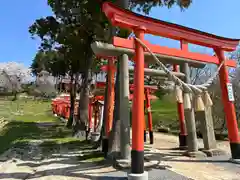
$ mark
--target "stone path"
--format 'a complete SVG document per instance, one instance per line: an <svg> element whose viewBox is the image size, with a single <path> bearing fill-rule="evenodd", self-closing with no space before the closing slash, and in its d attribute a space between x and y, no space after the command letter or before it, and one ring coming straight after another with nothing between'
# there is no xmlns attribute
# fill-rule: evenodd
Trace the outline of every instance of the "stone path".
<svg viewBox="0 0 240 180"><path fill-rule="evenodd" d="M101 173L109 172L115 170L108 164L102 162L98 163L87 162L82 158L85 152L86 153L92 150L88 149L80 151L71 149L68 149L64 147L57 148L56 150L50 149L48 153L44 153L36 142L33 146L32 142L31 145L27 147L21 148L14 148L8 151L1 156L0 161L0 179L9 180L21 179L44 180L56 180L54 179L63 180L70 180L93 179L97 175Z"/></svg>
<svg viewBox="0 0 240 180"><path fill-rule="evenodd" d="M149 171L148 172L148 179L151 180L188 180L190 179L186 177L176 173L170 170L166 169L162 170L158 169L153 169ZM127 173L120 171L116 171L118 172L108 173L104 174L101 178L101 176L96 178L96 180L127 180Z"/></svg>
<svg viewBox="0 0 240 180"><path fill-rule="evenodd" d="M217 146L220 150L226 151L226 156L218 156L210 158L211 157L201 158L193 158L180 156L182 153L182 151L174 150L169 149L174 148L178 146L178 137L166 134L159 133L155 133L155 142L153 148L158 149L157 155L155 155L154 159L158 159L163 164L171 167L171 170L177 173L188 177L197 180L209 180L207 179L216 180L235 180L240 179L240 165L234 164L229 162L230 156L230 149L228 141L218 141ZM200 148L203 148L203 143L200 138L198 142Z"/></svg>
<svg viewBox="0 0 240 180"><path fill-rule="evenodd" d="M102 180L127 179L127 169L123 171L117 170L113 168L110 164L102 162L98 163L87 162L83 160L80 160L84 153L90 150L85 150L80 152L75 150L63 149L59 149L50 153L44 155L44 158L41 151L37 147L38 142L34 142L30 147L32 148L25 147L24 149L20 148L14 148L8 151L1 156L0 162L0 179L13 180L17 179L50 180L56 179L61 180L74 180L89 179ZM165 179L174 180L185 180L189 179L185 177L169 170L164 167L159 166L149 167L149 179L152 180L158 179L157 180Z"/></svg>
<svg viewBox="0 0 240 180"><path fill-rule="evenodd" d="M0 158L0 179L13 180L21 179L44 180L83 180L89 179L102 180L127 179L127 170L122 171L114 169L110 164L101 162L97 163L89 162L82 160L83 154L91 150L88 149L81 151L79 151L63 147L53 150L49 150L48 155L44 155L38 147L41 141L37 141L32 143L29 147L24 147L24 149L12 149L3 154ZM200 158L200 159L181 156L182 151L174 150L169 149L177 147L178 138L174 136L159 133L155 133L155 143L151 148L147 148L146 155L148 159L153 165L147 169L149 172L149 180L159 180L163 179L174 180L188 179L203 180L235 180L240 179L240 166L228 162L229 156L224 156L212 158ZM218 148L229 152L229 147L228 142L218 142ZM201 139L198 143L202 144Z"/></svg>

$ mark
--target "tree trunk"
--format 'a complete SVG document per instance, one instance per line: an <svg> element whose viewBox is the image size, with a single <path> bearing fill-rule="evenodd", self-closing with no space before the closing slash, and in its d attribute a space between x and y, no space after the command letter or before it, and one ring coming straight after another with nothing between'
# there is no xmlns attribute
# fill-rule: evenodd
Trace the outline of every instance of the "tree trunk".
<svg viewBox="0 0 240 180"><path fill-rule="evenodd" d="M89 95L89 82L88 84L89 78L89 73L87 70L84 74L83 80L80 93L79 105L78 114L78 118L76 124L76 126L74 128L74 132L77 133L79 132L77 131L86 131L86 125L88 121L88 113Z"/></svg>
<svg viewBox="0 0 240 180"><path fill-rule="evenodd" d="M14 96L12 100L12 101L16 101L17 99L17 91L13 90L13 94Z"/></svg>
<svg viewBox="0 0 240 180"><path fill-rule="evenodd" d="M59 85L59 93L63 92L62 91L62 77L60 75L59 80L60 78Z"/></svg>
<svg viewBox="0 0 240 180"><path fill-rule="evenodd" d="M76 92L75 94L76 83L73 84L74 79L74 75L72 74L71 74L70 89L70 116L69 118L66 126L68 127L66 128L71 128L73 124L74 114L75 100Z"/></svg>
<svg viewBox="0 0 240 180"><path fill-rule="evenodd" d="M90 87L91 77L90 69L92 64L93 58L93 52L90 45L91 45L92 39L91 41L91 37L89 37L89 46L86 53L88 53L88 57L86 60L86 71L85 69L83 76L83 80L80 95L79 104L78 119L74 128L74 134L78 136L79 135L86 137L87 128L86 127L89 118L88 117L89 98Z"/></svg>

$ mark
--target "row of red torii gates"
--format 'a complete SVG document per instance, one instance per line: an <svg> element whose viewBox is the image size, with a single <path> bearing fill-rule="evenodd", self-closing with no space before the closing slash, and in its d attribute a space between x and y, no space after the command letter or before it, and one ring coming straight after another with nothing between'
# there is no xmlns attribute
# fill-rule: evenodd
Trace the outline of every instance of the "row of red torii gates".
<svg viewBox="0 0 240 180"><path fill-rule="evenodd" d="M219 72L219 76L221 84L223 104L227 122L228 134L231 150L232 159L240 159L240 142L235 110L233 99L231 97L231 85L229 80L227 67L236 67L236 62L232 60L225 60L224 51L230 52L235 50L239 42L239 39L232 39L221 37L207 33L192 29L158 20L136 14L127 10L124 10L106 1L102 6L102 10L113 25L133 31L136 37L146 44L150 50L158 56L158 55L167 63L171 61L174 65L174 71L179 71L179 65L186 65L200 67L204 64L209 63L220 65L222 61L225 61ZM93 50L97 56L108 58L108 83L106 107L108 115L106 116L105 127L105 140L107 145L107 141L111 127L110 117L112 116L113 102L113 95L114 73L114 60L126 54L131 58L134 56L134 61L135 65L134 72L134 92L132 110L132 133L131 166L131 175L128 176L133 179L137 176L145 176L144 167L144 96L144 66L151 57L144 47L143 48L139 41L133 39L125 39L117 37L113 37L113 46L106 46L101 49L98 42L92 45ZM150 34L164 37L180 41L181 45L181 49L175 49L152 44L144 40L144 34ZM188 43L199 45L211 48L215 51L216 56L212 56L188 51ZM184 103L178 103L178 109L180 124L180 136L185 140L187 135L190 136L185 129L184 121L185 117L184 112ZM187 79L186 77L184 82L189 83Z"/></svg>
<svg viewBox="0 0 240 180"><path fill-rule="evenodd" d="M152 145L154 141L153 134L152 114L151 111L151 100L155 100L159 98L153 95L158 89L156 86L149 85L145 85L144 88L144 99L146 103L145 102L144 109L146 110L147 116L147 120L148 124L147 126L144 118L144 142L146 142L147 135L147 131L148 129L150 145L151 143ZM102 105L101 105L97 102L102 101L104 101L104 96L100 95L97 93L94 97L90 98L89 107L89 113L88 120L89 118L88 125L88 132L91 132L93 128L95 133L96 131L96 125L99 125L98 121L102 118L98 118L94 117L94 125L92 125L92 115L96 113L92 111L95 109L99 110L100 109ZM108 125L106 131L110 132L112 128L113 117L111 111L108 111L107 118L107 123ZM97 83L96 81L96 87L97 89L101 89L106 88L106 84L107 83L98 81ZM106 71L108 71L108 66L103 66L102 65L101 70ZM130 91L134 91L134 87L132 83L130 86L129 84L129 89ZM129 100L132 101L133 99L133 95L131 92L129 95ZM111 101L112 100L109 104L112 106L114 102L112 97ZM110 71L114 73L116 69L114 68Z"/></svg>

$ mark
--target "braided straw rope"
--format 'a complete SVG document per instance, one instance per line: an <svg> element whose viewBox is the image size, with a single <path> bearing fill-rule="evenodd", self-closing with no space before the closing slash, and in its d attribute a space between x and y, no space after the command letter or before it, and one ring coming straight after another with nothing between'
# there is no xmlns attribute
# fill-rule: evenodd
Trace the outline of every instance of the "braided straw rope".
<svg viewBox="0 0 240 180"><path fill-rule="evenodd" d="M217 70L212 77L211 77L204 83L200 85L196 85L188 84L184 82L179 78L174 75L153 53L139 38L135 37L134 38L135 40L140 43L142 47L146 48L146 49L151 55L154 59L157 64L163 69L168 76L168 78L174 81L176 85L180 86L184 91L191 93L195 92L196 94L200 94L204 91L206 91L208 87L212 84L217 75L218 75L221 68L224 65L225 61L226 60L222 61Z"/></svg>

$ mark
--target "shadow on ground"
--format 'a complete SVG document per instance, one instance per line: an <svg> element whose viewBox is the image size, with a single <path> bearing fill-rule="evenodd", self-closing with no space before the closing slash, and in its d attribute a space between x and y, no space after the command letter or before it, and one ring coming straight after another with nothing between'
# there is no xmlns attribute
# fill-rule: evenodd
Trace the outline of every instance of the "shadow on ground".
<svg viewBox="0 0 240 180"><path fill-rule="evenodd" d="M32 154L29 158L29 152L26 148L27 146L18 146L18 151L23 150L28 156L24 157L23 156L16 158L15 165L16 163L16 168L6 172L7 173L0 173L0 179L16 178L19 179L33 179L48 178L54 176L61 179L66 177L74 179L82 178L85 179L108 180L109 179L127 179L127 173L129 172L129 168L123 168L119 169L116 167L112 167L112 162L108 161L103 158L103 154L98 150L93 148L90 142L74 140L76 141L67 142L59 144L55 141L47 141L41 144L38 149L33 150ZM159 164L155 164L151 166L149 166L144 170L155 173L155 175L160 175L165 174L164 178L165 177L175 176L182 178L177 174L168 170L168 167ZM43 159L34 160L34 157L38 154L43 154ZM26 171L20 171L23 167ZM41 152L36 152L41 148ZM156 170L160 170L156 172Z"/></svg>
<svg viewBox="0 0 240 180"><path fill-rule="evenodd" d="M10 169L10 172L4 173L0 173L0 179L16 178L19 179L37 179L42 177L53 176L51 175L67 177L78 178L94 179L95 175L89 175L83 172L89 171L93 171L105 168L111 167L111 164L103 158L103 153L96 149L94 149L93 145L86 141L74 140L69 141L60 143L54 140L48 140L39 145L35 149L28 145L21 142L15 144L11 150L16 153L9 152L8 161L9 164L13 163L15 164L13 169ZM39 139L39 135L36 131L36 134L32 134L30 135L32 139L34 138ZM15 154L15 157L11 160L11 154ZM27 169L27 172L21 170L22 168ZM37 159L39 155L40 153L41 155L40 159ZM12 137L13 142L15 137ZM100 177L106 179L106 177Z"/></svg>
<svg viewBox="0 0 240 180"><path fill-rule="evenodd" d="M29 167L33 170L31 172L21 173L22 172L4 173L0 173L0 179L4 179L11 178L15 177L25 179L38 179L46 177L55 176L58 178L71 178L76 179L80 178L87 179L103 180L118 179L120 180L127 179L127 173L129 172L129 168L121 169L121 170L113 168L111 162L106 160L97 160L93 158L99 158L102 154L98 151L94 152L86 152L81 156L76 156L73 152L69 151L68 155L74 155L69 157L61 153L61 155L56 155L59 157L56 159L51 159L51 158L46 161L38 162L39 163L33 162L27 162L21 163L21 162L16 165L19 167ZM154 175L155 177L162 176L157 180L166 179L189 179L182 176L167 169L168 167L157 164L149 166L144 170L148 171L151 178L149 179L154 179ZM55 155L52 156L55 157ZM93 159L95 160L89 160Z"/></svg>
<svg viewBox="0 0 240 180"><path fill-rule="evenodd" d="M147 159L150 161L158 160L159 161L164 161L181 162L187 162L204 163L230 163L228 156L224 156L206 157L199 158L183 159L175 159L178 157L183 157L184 151L178 150L174 150L176 151L171 151L160 153L159 152L155 153L147 152Z"/></svg>
<svg viewBox="0 0 240 180"><path fill-rule="evenodd" d="M64 124L56 123L54 122L50 124L51 123L37 123L33 122L15 121L10 121L10 122L6 124L2 130L0 132L0 140L1 144L0 149L0 154L7 150L8 149L13 146L25 146L28 141L35 140L40 140L53 139L70 137L71 133L70 130L66 129Z"/></svg>

